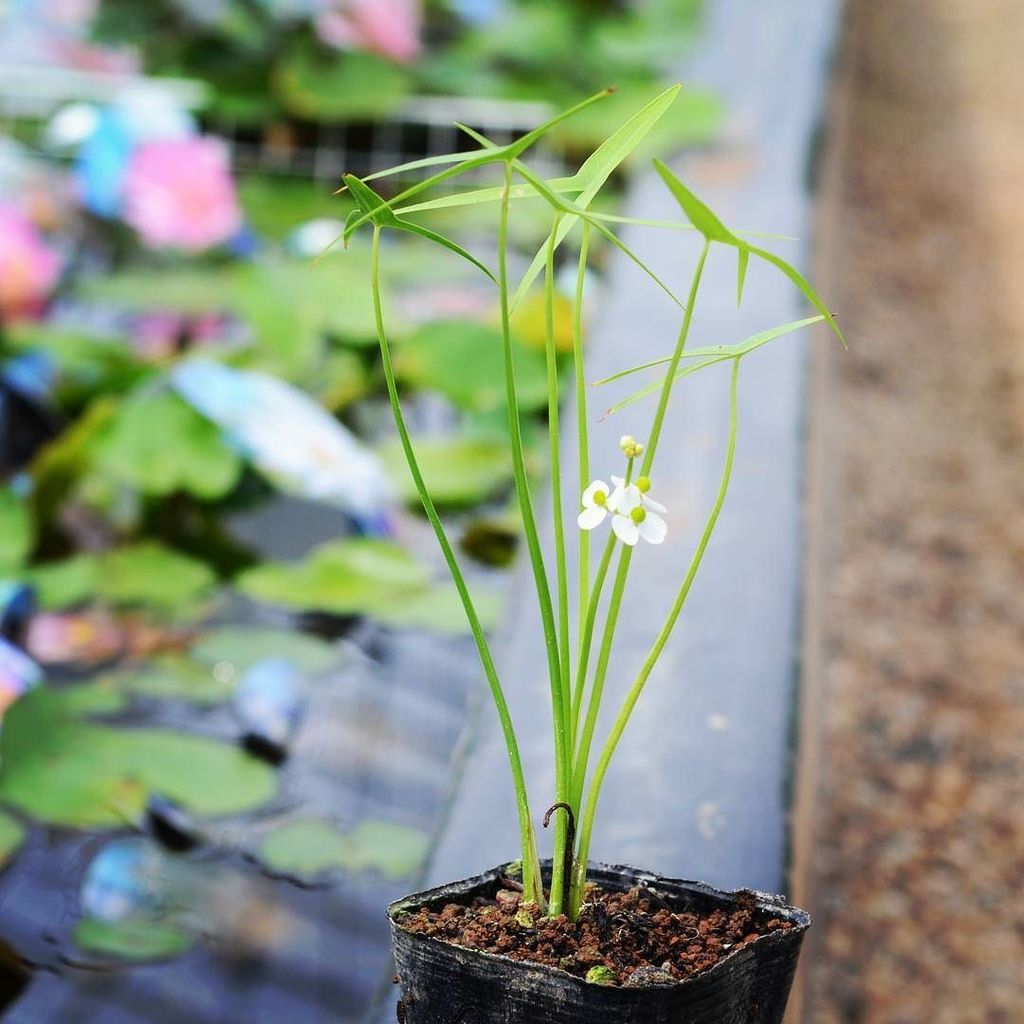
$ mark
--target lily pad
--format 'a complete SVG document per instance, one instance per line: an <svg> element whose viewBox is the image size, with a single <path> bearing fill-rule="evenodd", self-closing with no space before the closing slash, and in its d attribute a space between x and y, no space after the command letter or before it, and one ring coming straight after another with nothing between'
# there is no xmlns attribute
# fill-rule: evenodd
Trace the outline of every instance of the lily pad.
<svg viewBox="0 0 1024 1024"><path fill-rule="evenodd" d="M8 488L0 486L0 576L16 572L22 565L30 552L34 542L34 530L30 513L24 502Z"/></svg>
<svg viewBox="0 0 1024 1024"><path fill-rule="evenodd" d="M98 556L89 554L79 554L63 560L35 565L28 570L27 577L36 588L40 607L45 610L58 610L85 601L97 592L100 578L100 560Z"/></svg>
<svg viewBox="0 0 1024 1024"><path fill-rule="evenodd" d="M349 834L342 833L324 819L304 818L281 825L264 838L258 853L269 870L305 879L314 878L330 871L341 870L357 872L376 871L390 880L400 880L412 876L424 861L429 845L429 836L420 830L394 823L371 820L364 821Z"/></svg>
<svg viewBox="0 0 1024 1024"><path fill-rule="evenodd" d="M306 818L289 822L276 828L265 837L259 848L259 855L264 864L274 872L305 878L311 877L342 868L345 864L348 851L348 842L345 836L326 820L312 818Z"/></svg>
<svg viewBox="0 0 1024 1024"><path fill-rule="evenodd" d="M146 920L110 922L95 918L87 917L80 920L74 931L74 940L77 946L84 951L130 961L154 961L171 959L186 952L194 943L194 935L182 928Z"/></svg>
<svg viewBox="0 0 1024 1024"><path fill-rule="evenodd" d="M232 666L236 678L254 664L269 658L284 658L302 672L313 674L325 671L338 661L338 652L331 644L312 636L288 630L230 627L223 627L209 632L192 646L190 653L193 658L211 665L226 663Z"/></svg>
<svg viewBox="0 0 1024 1024"><path fill-rule="evenodd" d="M24 696L8 711L0 738L0 799L41 821L81 828L118 826L139 817L152 790L177 802L196 815L217 816L253 810L271 798L277 786L273 770L234 747L207 738L161 729L125 729L97 724L75 717L55 694L41 687Z"/></svg>
<svg viewBox="0 0 1024 1024"><path fill-rule="evenodd" d="M341 121L378 119L397 110L407 94L409 87L408 75L401 67L373 54L352 51L325 56L309 48L295 49L275 69L273 85L278 97L289 112L301 117L322 121Z"/></svg>
<svg viewBox="0 0 1024 1024"><path fill-rule="evenodd" d="M479 504L492 496L511 481L513 473L508 443L491 437L442 439L434 438L413 439L414 451L429 492L437 505L461 507ZM395 440L378 449L378 453L404 500L411 505L418 505L419 498L400 444Z"/></svg>
<svg viewBox="0 0 1024 1024"><path fill-rule="evenodd" d="M374 612L422 592L429 587L429 576L425 567L401 547L386 541L364 538L329 542L317 548L301 563L266 563L246 571L235 580L238 588L249 596L298 610L317 610L342 615L355 615Z"/></svg>
<svg viewBox="0 0 1024 1024"><path fill-rule="evenodd" d="M436 585L430 591L408 598L375 612L374 617L377 621L397 628L422 629L440 633L460 635L469 631L465 609L454 585ZM493 591L482 591L478 589L472 594L475 609L483 627L487 629L493 628L498 622L503 606L502 596Z"/></svg>
<svg viewBox="0 0 1024 1024"><path fill-rule="evenodd" d="M422 327L395 348L395 371L404 382L414 387L438 391L458 407L478 412L506 408L503 341L500 328L470 321L435 321ZM547 377L543 354L516 345L514 351L518 406L524 410L535 410L545 406L547 399Z"/></svg>
<svg viewBox="0 0 1024 1024"><path fill-rule="evenodd" d="M41 608L49 610L61 609L95 597L117 606L145 606L168 612L181 612L207 595L216 581L215 573L203 563L154 542L144 542L97 555L82 554L57 562L39 564L28 571L27 577L38 589Z"/></svg>
<svg viewBox="0 0 1024 1024"><path fill-rule="evenodd" d="M216 582L215 574L205 564L153 542L145 542L133 546L116 549L103 556L99 594L115 605L148 605L172 611L204 597Z"/></svg>
<svg viewBox="0 0 1024 1024"><path fill-rule="evenodd" d="M25 828L19 821L7 813L0 811L0 869L6 866L20 847L25 837Z"/></svg>
<svg viewBox="0 0 1024 1024"><path fill-rule="evenodd" d="M100 469L118 481L136 488L144 494L165 495L184 490L206 501L222 497L237 483L242 467L240 456L225 441L217 427L193 409L174 392L164 391L152 396L134 395L124 402L96 441L95 457Z"/></svg>
<svg viewBox="0 0 1024 1024"><path fill-rule="evenodd" d="M203 705L214 705L228 700L234 691L234 677L215 672L213 667L183 655L167 655L137 669L114 674L105 678L109 686L122 693L166 700L178 700Z"/></svg>

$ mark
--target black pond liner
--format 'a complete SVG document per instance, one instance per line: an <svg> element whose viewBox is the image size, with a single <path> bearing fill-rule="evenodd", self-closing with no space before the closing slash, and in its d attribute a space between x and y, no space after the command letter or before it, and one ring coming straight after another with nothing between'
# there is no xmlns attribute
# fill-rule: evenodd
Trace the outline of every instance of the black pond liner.
<svg viewBox="0 0 1024 1024"><path fill-rule="evenodd" d="M399 1017L409 1024L555 1024L584 1021L600 1024L772 1024L782 1021L809 915L778 897L746 891L724 891L702 883L661 877L629 867L592 865L588 877L608 890L623 891L638 885L649 886L676 909L701 913L731 908L739 895L753 895L765 917L785 918L795 925L789 930L770 933L737 949L706 971L675 984L636 988L594 985L561 970L460 947L432 937L410 933L401 928L401 916L426 905L438 909L450 902L468 903L475 896L492 897L500 887L504 864L477 876L405 897L388 908L400 992Z"/></svg>

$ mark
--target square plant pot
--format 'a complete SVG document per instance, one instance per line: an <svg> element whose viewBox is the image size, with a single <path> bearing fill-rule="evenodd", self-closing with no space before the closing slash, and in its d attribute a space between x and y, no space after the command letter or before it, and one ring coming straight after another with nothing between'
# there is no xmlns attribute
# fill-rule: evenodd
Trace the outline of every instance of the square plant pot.
<svg viewBox="0 0 1024 1024"><path fill-rule="evenodd" d="M591 1024L772 1024L782 1021L803 937L811 922L808 914L776 897L746 890L724 891L702 883L662 877L629 867L592 865L587 878L606 890L623 892L640 885L657 894L671 910L706 915L714 911L736 909L741 901L751 901L756 920L783 919L791 926L739 944L709 969L679 981L639 987L596 985L563 970L462 947L431 936L405 930L401 921L420 908L439 910L449 903L470 904L477 897L493 898L502 885L505 864L474 877L411 895L392 904L388 909L400 992L399 1017L409 1024L551 1024L586 1021Z"/></svg>

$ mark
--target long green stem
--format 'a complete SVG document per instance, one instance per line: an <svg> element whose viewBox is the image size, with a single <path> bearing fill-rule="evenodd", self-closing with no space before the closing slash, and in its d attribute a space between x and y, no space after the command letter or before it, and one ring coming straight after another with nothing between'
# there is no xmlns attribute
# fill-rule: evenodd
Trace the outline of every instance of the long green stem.
<svg viewBox="0 0 1024 1024"><path fill-rule="evenodd" d="M568 583L561 480L559 413L560 394L555 336L554 295L554 251L561 215L556 212L546 250L545 277L546 334L545 345L548 397L548 429L554 546L555 550L559 644L559 659L561 674L562 717L567 736L567 746L571 756L572 738Z"/></svg>
<svg viewBox="0 0 1024 1024"><path fill-rule="evenodd" d="M593 737L599 712L618 619L633 551L632 547L623 544L612 590L594 677L585 720L578 747L572 777L571 801L574 808L579 808L581 800Z"/></svg>
<svg viewBox="0 0 1024 1024"><path fill-rule="evenodd" d="M558 640L548 580L534 514L524 459L513 362L507 262L509 205L512 171L511 163L506 160L504 186L500 212L498 246L498 271L507 407L516 491L534 577L544 634L550 681L556 769L556 802L567 802L569 773L566 728L564 719ZM567 833L565 813L556 815L553 866L550 893L549 913L554 916L562 912L565 900L564 856Z"/></svg>
<svg viewBox="0 0 1024 1024"><path fill-rule="evenodd" d="M582 734L576 748L570 790L573 809L578 817L593 736L603 694L603 689L633 548L624 545L622 550L604 627L599 655ZM596 612L600 601L600 596L616 537L612 530L609 535L588 611L588 630L580 650L580 677L585 681ZM624 479L626 486L632 481L634 458L629 456Z"/></svg>
<svg viewBox="0 0 1024 1024"><path fill-rule="evenodd" d="M669 364L650 432L645 443L644 457L639 476L649 476L661 433L664 419L679 363L687 342L697 297L711 242L705 239L692 280L683 320L677 340L676 346Z"/></svg>
<svg viewBox="0 0 1024 1024"><path fill-rule="evenodd" d="M590 469L585 369L583 358L583 311L584 289L589 251L590 224L584 220L582 232L573 309L573 357L577 422L578 468L578 488L580 492L590 483ZM570 752L575 750L580 711L590 645L588 637L586 644L586 656L583 658L584 640L587 635L587 621L589 613L590 540L589 531L580 529L578 533L578 642L580 654L574 686L570 722ZM610 545L606 556L610 558ZM594 626L591 621L590 635Z"/></svg>
<svg viewBox="0 0 1024 1024"><path fill-rule="evenodd" d="M585 618L580 632L578 656L572 706L572 716L575 731L578 727L589 664L594 629L602 592L616 541L614 533L610 532L599 564L592 591L583 598ZM580 530L581 534L585 535L587 531ZM577 748L574 741L573 752ZM574 804L574 812L579 807Z"/></svg>
<svg viewBox="0 0 1024 1024"><path fill-rule="evenodd" d="M733 363L730 386L729 411L729 434L726 456L717 494L703 531L671 610L625 700L597 762L593 779L589 787L586 807L582 817L570 895L570 915L575 917L581 904L595 813L608 766L642 691L670 636L688 596L721 512L731 482L738 428L738 379L740 358Z"/></svg>
<svg viewBox="0 0 1024 1024"><path fill-rule="evenodd" d="M376 326L383 368L394 419L408 465L425 512L432 526L465 611L497 712L507 751L516 797L522 850L524 895L543 905L543 890L533 824L519 746L510 712L485 634L460 567L425 483L412 444L400 402L383 319L379 274L379 245L380 227L374 225L372 246L372 291Z"/></svg>

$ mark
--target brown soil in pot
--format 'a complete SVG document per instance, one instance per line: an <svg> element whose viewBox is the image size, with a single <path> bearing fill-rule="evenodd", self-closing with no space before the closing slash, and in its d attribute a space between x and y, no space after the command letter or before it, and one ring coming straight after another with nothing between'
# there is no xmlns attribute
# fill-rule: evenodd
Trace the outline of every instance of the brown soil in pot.
<svg viewBox="0 0 1024 1024"><path fill-rule="evenodd" d="M626 892L610 892L591 886L579 919L574 925L564 915L556 918L538 917L535 904L521 904L521 894L511 889L500 889L493 898L478 896L468 903L449 902L439 909L422 908L401 918L400 927L412 933L435 937L460 946L561 969L582 978L594 967L606 967L614 974L605 983L632 986L670 984L707 970L734 950L769 933L788 930L793 923L758 910L753 895L739 894L733 907L703 915L673 908L650 892L636 887Z"/></svg>

